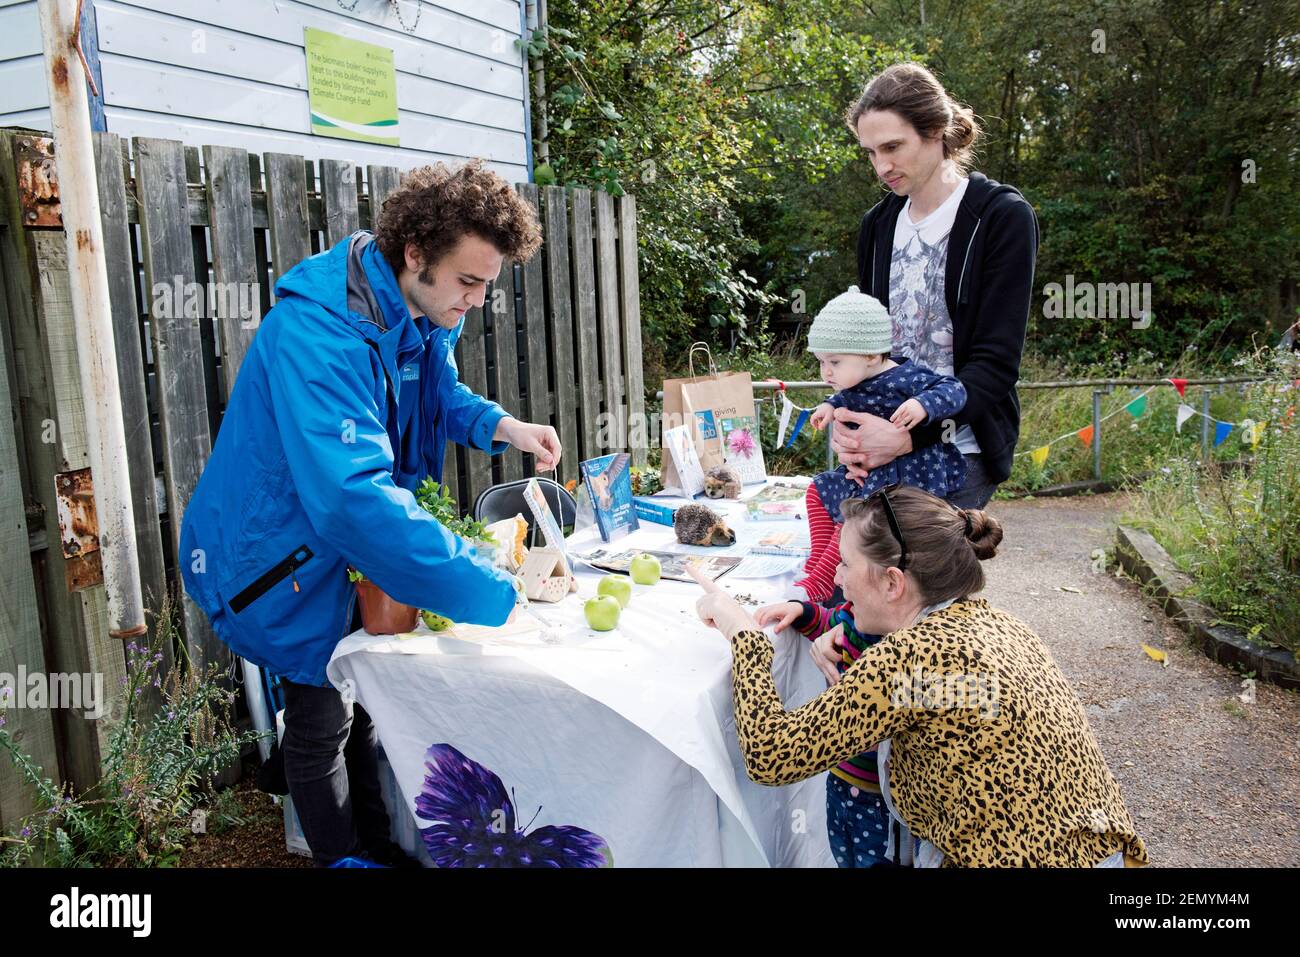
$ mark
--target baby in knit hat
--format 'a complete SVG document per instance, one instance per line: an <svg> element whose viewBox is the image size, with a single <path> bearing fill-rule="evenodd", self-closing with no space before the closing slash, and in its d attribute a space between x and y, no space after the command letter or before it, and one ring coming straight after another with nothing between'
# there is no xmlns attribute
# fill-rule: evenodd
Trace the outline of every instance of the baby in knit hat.
<svg viewBox="0 0 1300 957"><path fill-rule="evenodd" d="M937 373L906 358L891 359L892 320L884 304L853 287L828 302L812 321L807 348L819 358L822 378L837 391L817 408L809 420L818 429L833 424L835 408L870 413L908 430L925 423L938 423L957 414L967 402L966 390L958 379ZM952 442L944 441L916 450L872 471L866 479L849 477L846 466L819 474L809 486L806 501L812 550L805 567L806 577L797 583L815 603L830 597L834 589L834 576L840 560L839 533L843 519L840 507L848 498L865 498L878 490L899 482L916 486L944 498L962 488L966 467L961 453Z"/></svg>

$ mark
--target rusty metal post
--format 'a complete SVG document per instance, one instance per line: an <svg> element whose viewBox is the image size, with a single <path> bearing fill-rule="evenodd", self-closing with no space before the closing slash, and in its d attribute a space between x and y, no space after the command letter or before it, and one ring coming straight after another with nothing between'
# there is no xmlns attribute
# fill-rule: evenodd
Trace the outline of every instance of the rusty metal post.
<svg viewBox="0 0 1300 957"><path fill-rule="evenodd" d="M38 0L63 223L67 247L72 312L79 330L76 344L109 620L109 634L122 639L146 634L144 619L122 409L86 86L87 77L79 51L80 5L77 0Z"/></svg>

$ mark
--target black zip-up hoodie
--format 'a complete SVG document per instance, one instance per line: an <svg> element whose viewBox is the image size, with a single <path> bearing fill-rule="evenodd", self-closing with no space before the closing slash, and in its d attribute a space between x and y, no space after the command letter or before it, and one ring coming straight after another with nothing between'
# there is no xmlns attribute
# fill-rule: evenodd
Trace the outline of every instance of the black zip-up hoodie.
<svg viewBox="0 0 1300 957"><path fill-rule="evenodd" d="M969 424L980 446L989 480L1001 483L1009 477L1019 432L1020 410L1016 388L1032 295L1039 230L1033 208L1018 190L973 171L955 217L949 240L945 276L945 298L953 326L954 373L968 391L967 406L954 417L958 424ZM858 286L889 307L889 280L895 225L906 199L890 193L864 215L857 244ZM941 442L943 423L929 423L911 431L914 449Z"/></svg>

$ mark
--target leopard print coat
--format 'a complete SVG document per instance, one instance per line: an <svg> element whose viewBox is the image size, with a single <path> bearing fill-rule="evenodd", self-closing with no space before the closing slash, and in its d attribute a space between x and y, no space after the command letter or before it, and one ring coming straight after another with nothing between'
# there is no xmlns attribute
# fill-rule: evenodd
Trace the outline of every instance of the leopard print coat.
<svg viewBox="0 0 1300 957"><path fill-rule="evenodd" d="M762 632L742 631L733 637L735 722L750 778L762 784L779 785L809 778L891 738L890 790L896 808L914 835L931 841L945 854L944 866L1093 866L1121 849L1131 864L1147 864L1147 854L1076 696L1040 638L1025 625L980 599L965 599L933 613L914 626L890 634L864 652L836 684L796 711L785 712L772 678L772 641Z"/></svg>

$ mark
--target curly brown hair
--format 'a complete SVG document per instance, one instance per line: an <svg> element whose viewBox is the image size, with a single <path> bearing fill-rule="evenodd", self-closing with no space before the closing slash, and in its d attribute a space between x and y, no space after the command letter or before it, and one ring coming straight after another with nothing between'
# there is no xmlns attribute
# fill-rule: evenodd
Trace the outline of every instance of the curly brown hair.
<svg viewBox="0 0 1300 957"><path fill-rule="evenodd" d="M489 242L510 261L527 262L541 246L541 233L535 210L507 182L476 159L453 168L441 162L415 169L406 174L400 187L385 200L373 233L381 251L398 276L405 268L405 247L412 241L420 248L426 270L437 262L467 234L473 234Z"/></svg>

